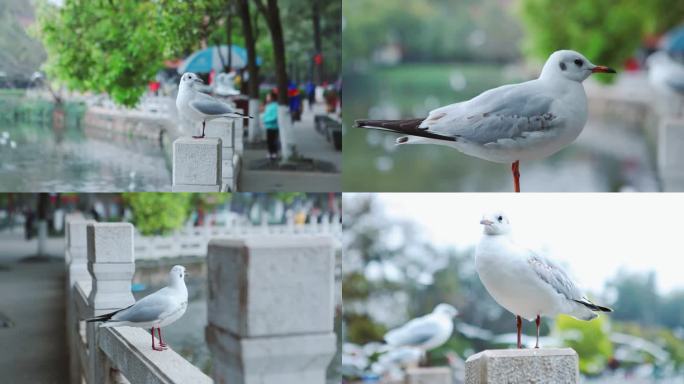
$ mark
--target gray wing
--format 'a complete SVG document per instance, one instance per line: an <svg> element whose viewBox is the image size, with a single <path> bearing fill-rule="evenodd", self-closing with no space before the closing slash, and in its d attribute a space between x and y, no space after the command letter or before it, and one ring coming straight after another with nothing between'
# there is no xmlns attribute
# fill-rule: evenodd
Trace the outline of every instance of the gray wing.
<svg viewBox="0 0 684 384"><path fill-rule="evenodd" d="M560 123L559 117L549 112L554 99L543 92L536 83L526 82L526 83L502 86L485 92L471 100L446 106L432 111L420 127L430 132L459 138L482 145L504 139L513 139L522 138L535 133L554 128Z"/></svg>
<svg viewBox="0 0 684 384"><path fill-rule="evenodd" d="M202 99L192 101L188 104L191 108L200 113L205 115L214 116L234 114L235 112L230 106L224 103L211 99L206 99L202 98Z"/></svg>
<svg viewBox="0 0 684 384"><path fill-rule="evenodd" d="M439 323L429 316L419 318L412 320L403 326L387 333L384 337L388 344L399 346L417 346L426 342L435 336L439 328Z"/></svg>
<svg viewBox="0 0 684 384"><path fill-rule="evenodd" d="M132 306L114 315L110 321L126 321L136 323L142 323L155 321L164 318L166 314L174 311L180 304L175 302L172 298L164 293L163 289L145 297L137 302Z"/></svg>
<svg viewBox="0 0 684 384"><path fill-rule="evenodd" d="M550 261L533 253L527 259L529 264L537 275L557 292L570 300L581 301L585 301L586 299L581 293L574 283L565 272L565 271Z"/></svg>
<svg viewBox="0 0 684 384"><path fill-rule="evenodd" d="M675 79L669 78L665 80L665 81L668 86L677 92L680 93L684 94L684 79L675 78L677 79Z"/></svg>

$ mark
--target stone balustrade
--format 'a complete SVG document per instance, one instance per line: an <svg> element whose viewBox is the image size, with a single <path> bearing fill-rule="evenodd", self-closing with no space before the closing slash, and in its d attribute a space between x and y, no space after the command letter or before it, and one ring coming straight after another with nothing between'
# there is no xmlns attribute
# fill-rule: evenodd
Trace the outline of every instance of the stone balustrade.
<svg viewBox="0 0 684 384"><path fill-rule="evenodd" d="M205 331L207 343L213 357L213 377L217 383L303 383L325 383L326 369L336 351L336 337L333 331L335 296L335 282L334 238L328 235L284 235L263 234L234 236L210 241L208 260L208 324ZM212 383L212 379L171 349L160 353L151 349L149 331L128 327L103 328L96 323L86 323L84 319L128 306L134 302L130 287L135 268L134 227L127 223L98 223L86 220L81 215L69 215L66 220L67 304L67 330L71 383Z"/></svg>
<svg viewBox="0 0 684 384"><path fill-rule="evenodd" d="M206 337L214 357L213 375L217 382L239 384L315 384L325 383L326 370L336 352L336 337L334 333L334 254L331 238L327 236L293 236L272 235L211 240L208 253L209 289L209 316Z"/></svg>
<svg viewBox="0 0 684 384"><path fill-rule="evenodd" d="M220 192L222 184L222 140L219 138L211 138L207 137L200 139L188 137L177 138L173 143L172 192Z"/></svg>
<svg viewBox="0 0 684 384"><path fill-rule="evenodd" d="M579 359L577 353L569 348L544 348L542 349L521 349L487 350L471 356L466 360L466 371L465 384L520 383L535 383L574 384L579 383Z"/></svg>

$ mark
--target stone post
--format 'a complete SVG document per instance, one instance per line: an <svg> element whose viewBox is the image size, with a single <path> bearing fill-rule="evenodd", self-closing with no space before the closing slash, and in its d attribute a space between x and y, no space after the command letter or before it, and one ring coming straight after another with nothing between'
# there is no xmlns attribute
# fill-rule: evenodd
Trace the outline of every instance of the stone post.
<svg viewBox="0 0 684 384"><path fill-rule="evenodd" d="M659 127L657 151L658 153L658 165L660 177L662 181L664 191L680 191L684 190L684 151L681 150L684 148L684 120L680 119L663 119Z"/></svg>
<svg viewBox="0 0 684 384"><path fill-rule="evenodd" d="M281 235L254 235L239 238L211 240L208 250L209 291L208 306L208 325L206 329L206 341L213 355L213 377L216 383L246 384L325 384L325 372L336 350L336 337L333 331L334 307L334 262L332 240L329 236Z"/></svg>
<svg viewBox="0 0 684 384"><path fill-rule="evenodd" d="M211 137L220 138L222 144L221 151L221 180L222 190L231 191L235 191L235 178L236 174L234 160L235 155L237 154L238 135L237 128L238 122L242 125L241 120L232 120L219 119L207 123L206 136ZM239 140L240 144L243 141Z"/></svg>
<svg viewBox="0 0 684 384"><path fill-rule="evenodd" d="M222 140L219 138L208 138L198 139L183 137L176 139L173 143L173 179L172 192L218 192L221 190L222 178Z"/></svg>
<svg viewBox="0 0 684 384"><path fill-rule="evenodd" d="M133 226L128 223L90 223L87 227L87 244L88 270L92 277L92 286L88 300L90 311L90 316L96 316L104 314L132 305L135 301L131 291L131 281L135 270L134 259ZM88 383L105 383L109 375L109 367L107 358L99 347L98 323L88 323L86 328L89 354Z"/></svg>
<svg viewBox="0 0 684 384"><path fill-rule="evenodd" d="M465 384L520 383L543 383L574 384L579 383L579 362L577 353L569 348L546 348L544 349L521 349L487 350L471 356L466 360L466 371Z"/></svg>
<svg viewBox="0 0 684 384"><path fill-rule="evenodd" d="M67 215L65 219L65 241L66 281L66 331L69 354L69 371L70 383L75 384L80 384L81 380L81 370L77 347L78 337L78 321L74 299L72 294L74 285L77 281L90 280L90 276L87 267L87 238L86 229L88 224L93 222L85 219L80 213Z"/></svg>

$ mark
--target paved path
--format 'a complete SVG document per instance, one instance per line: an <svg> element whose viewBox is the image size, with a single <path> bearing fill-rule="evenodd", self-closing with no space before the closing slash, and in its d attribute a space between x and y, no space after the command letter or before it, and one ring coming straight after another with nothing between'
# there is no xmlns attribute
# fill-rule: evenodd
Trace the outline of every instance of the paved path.
<svg viewBox="0 0 684 384"><path fill-rule="evenodd" d="M36 253L37 245L35 239L29 242L25 241L21 232L8 233L0 231L0 309L0 313L14 323L12 327L0 329L0 382L23 384L67 383L68 368L65 333L65 313L63 243L62 239L49 239L47 249L50 256L39 261L24 258Z"/></svg>
<svg viewBox="0 0 684 384"><path fill-rule="evenodd" d="M314 121L314 115L324 113L325 105L320 103L313 106L313 111L306 106L302 116L302 120L293 124L293 132L297 145L297 151L304 157L328 162L334 164L339 173L324 173L277 171L256 171L243 168L241 178L241 191L296 191L319 192L341 191L341 180L342 152L335 150L331 143L327 142L324 136L315 130ZM246 149L243 158L244 164L249 164L255 160L267 158L267 149L250 150Z"/></svg>

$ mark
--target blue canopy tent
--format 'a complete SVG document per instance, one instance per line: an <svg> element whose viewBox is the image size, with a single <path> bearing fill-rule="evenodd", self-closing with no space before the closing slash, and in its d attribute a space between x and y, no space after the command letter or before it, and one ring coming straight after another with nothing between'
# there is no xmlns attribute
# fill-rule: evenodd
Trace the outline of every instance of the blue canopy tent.
<svg viewBox="0 0 684 384"><path fill-rule="evenodd" d="M228 48L227 44L218 46L213 46L195 52L185 59L182 65L178 67L178 73L192 72L197 73L209 73L212 69L218 72L223 72L224 61L227 66ZM231 45L231 65L232 69L239 69L247 66L247 52L245 48L235 45ZM261 65L261 58L257 56L257 65ZM223 57L223 63L221 60Z"/></svg>

